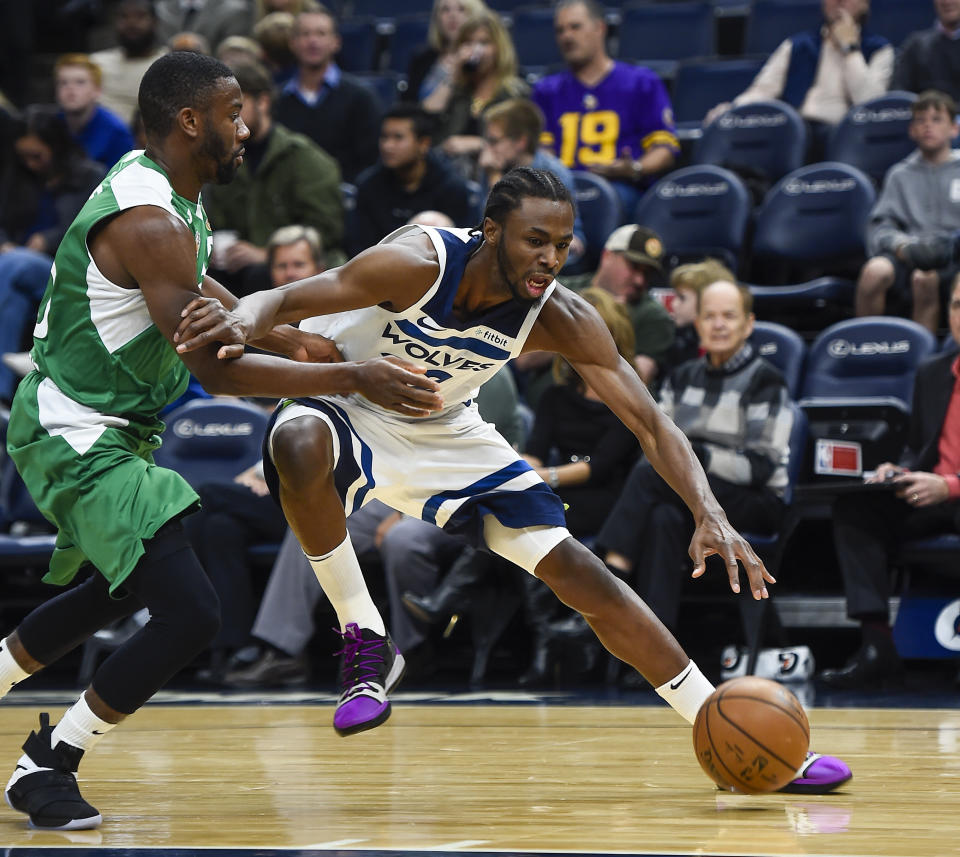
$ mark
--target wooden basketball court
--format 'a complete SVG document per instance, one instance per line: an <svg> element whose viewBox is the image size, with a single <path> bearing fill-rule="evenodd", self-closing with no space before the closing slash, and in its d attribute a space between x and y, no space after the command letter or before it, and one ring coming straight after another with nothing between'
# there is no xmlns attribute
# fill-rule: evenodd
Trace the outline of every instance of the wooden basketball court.
<svg viewBox="0 0 960 857"><path fill-rule="evenodd" d="M653 696L640 705L571 705L558 698L487 694L495 704L478 704L466 693L428 704L415 694L400 694L389 723L368 733L340 739L331 728L332 699L302 705L283 698L251 705L250 698L219 704L200 704L164 693L100 743L81 766L83 795L105 816L100 830L70 833L30 831L23 816L4 807L0 811L0 846L50 849L157 849L188 853L200 849L223 849L228 853L292 850L308 853L417 851L450 852L737 855L960 855L956 831L960 802L960 709L811 709L813 748L841 755L854 769L854 778L842 791L826 796L741 796L717 791L700 770L693 755L690 728ZM56 719L73 696L62 694L20 705L15 691L0 706L3 757L11 771L20 745L44 709Z"/></svg>

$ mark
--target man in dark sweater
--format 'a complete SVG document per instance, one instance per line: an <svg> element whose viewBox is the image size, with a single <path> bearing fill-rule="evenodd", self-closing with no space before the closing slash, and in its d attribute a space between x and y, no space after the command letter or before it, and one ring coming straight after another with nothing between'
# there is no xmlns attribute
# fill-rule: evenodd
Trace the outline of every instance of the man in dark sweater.
<svg viewBox="0 0 960 857"><path fill-rule="evenodd" d="M408 222L419 211L436 210L448 215L457 226L472 226L469 190L464 180L438 153L430 151L432 139L431 118L418 105L398 104L385 115L381 126L379 142L380 162L364 171L357 179L356 208L348 237L348 249L352 256L376 243L386 235Z"/></svg>
<svg viewBox="0 0 960 857"><path fill-rule="evenodd" d="M934 0L933 5L938 19L932 28L912 33L901 47L895 67L891 89L918 92L933 89L948 93L955 101L960 101L960 0Z"/></svg>
<svg viewBox="0 0 960 857"><path fill-rule="evenodd" d="M333 60L341 45L336 18L328 9L320 7L296 16L290 45L297 62L296 74L285 87L276 105L276 119L286 127L310 137L338 161L344 181L352 182L361 171L374 163L377 157L377 138L381 106L375 93L355 79L343 73Z"/></svg>

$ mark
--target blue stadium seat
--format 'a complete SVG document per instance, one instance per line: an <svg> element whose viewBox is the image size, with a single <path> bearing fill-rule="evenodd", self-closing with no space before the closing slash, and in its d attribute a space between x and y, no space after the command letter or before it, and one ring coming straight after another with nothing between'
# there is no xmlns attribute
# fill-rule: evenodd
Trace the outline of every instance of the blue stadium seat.
<svg viewBox="0 0 960 857"><path fill-rule="evenodd" d="M755 58L746 59L696 60L679 63L674 80L672 102L675 119L683 136L691 136L694 132L698 133L704 116L718 103L730 101L747 89L762 65L762 61Z"/></svg>
<svg viewBox="0 0 960 857"><path fill-rule="evenodd" d="M622 221L623 213L619 195L610 183L602 177L585 171L574 171L575 199L584 228L587 247L583 256L576 266L577 270L593 270L596 266L607 238Z"/></svg>
<svg viewBox="0 0 960 857"><path fill-rule="evenodd" d="M518 63L521 68L538 67L545 67L562 64L563 60L556 43L553 26L554 10L549 7L516 8L512 14L511 37L517 53Z"/></svg>
<svg viewBox="0 0 960 857"><path fill-rule="evenodd" d="M338 65L346 72L370 72L376 69L376 57L378 36L375 19L368 17L352 17L340 23L341 48L336 58Z"/></svg>
<svg viewBox="0 0 960 857"><path fill-rule="evenodd" d="M231 481L237 474L259 461L268 415L260 408L242 401L219 398L207 400L192 400L165 417L166 429L163 436L163 445L153 454L157 464L178 471L194 488L208 482Z"/></svg>
<svg viewBox="0 0 960 857"><path fill-rule="evenodd" d="M924 327L910 320L888 316L849 319L830 326L819 335L810 346L799 400L810 421L811 448L818 438L858 442L861 446L863 469L872 469L885 460L896 460L902 448L911 406L915 375L919 363L938 347L934 335Z"/></svg>
<svg viewBox="0 0 960 857"><path fill-rule="evenodd" d="M746 284L754 297L755 312L760 316L779 315L784 313L788 315L822 311L829 306L848 310L852 307L855 291L855 282L847 278L834 276L822 276L804 282L773 285Z"/></svg>
<svg viewBox="0 0 960 857"><path fill-rule="evenodd" d="M796 399L799 394L804 364L806 357L806 345L800 336L791 328L773 322L756 321L749 340L758 354L780 370L784 377L791 399Z"/></svg>
<svg viewBox="0 0 960 857"><path fill-rule="evenodd" d="M870 211L875 199L875 190L869 178L854 167L835 162L826 162L800 168L783 177L768 193L755 215L756 227L753 245L753 254L759 258L772 258L810 265L861 256L864 251L864 233Z"/></svg>
<svg viewBox="0 0 960 857"><path fill-rule="evenodd" d="M397 3L396 0L351 0L351 7L352 13L350 18L363 17L374 17L382 19L391 19L396 17L398 13L429 15L433 5L433 0L403 0L402 4Z"/></svg>
<svg viewBox="0 0 960 857"><path fill-rule="evenodd" d="M822 19L822 9L821 0L755 0L747 21L744 53L749 54L771 54L782 41L793 34L818 27Z"/></svg>
<svg viewBox="0 0 960 857"><path fill-rule="evenodd" d="M890 167L911 153L916 148L914 142L909 138L908 129L911 118L911 104L917 98L913 92L890 92L876 98L852 107L841 122L833 129L828 143L827 154L829 160L842 162L859 168L879 185Z"/></svg>
<svg viewBox="0 0 960 857"><path fill-rule="evenodd" d="M403 75L407 73L410 61L414 53L426 43L429 27L429 16L417 15L397 18L393 32L390 38L388 69Z"/></svg>
<svg viewBox="0 0 960 857"><path fill-rule="evenodd" d="M651 228L661 236L668 255L680 260L707 255L720 256L735 272L738 267L740 253L751 210L750 197L742 181L731 171L710 164L683 168L668 174L645 193L634 211L633 221Z"/></svg>
<svg viewBox="0 0 960 857"><path fill-rule="evenodd" d="M766 101L734 107L704 128L702 137L695 144L692 161L697 164L714 164L731 168L741 167L760 172L772 183L803 165L806 148L806 126L797 111L788 104L778 101Z"/></svg>
<svg viewBox="0 0 960 857"><path fill-rule="evenodd" d="M631 4L623 7L619 30L619 58L639 61L654 60L678 60L700 56L713 56L716 52L714 12L711 4L702 0L692 2L675 2L660 4Z"/></svg>
<svg viewBox="0 0 960 857"><path fill-rule="evenodd" d="M0 467L0 566L17 565L33 560L44 561L52 554L56 539L55 535L47 532L51 526L38 510L10 458L4 458ZM20 533L11 528L15 523L24 527Z"/></svg>
<svg viewBox="0 0 960 857"><path fill-rule="evenodd" d="M885 37L896 46L900 45L911 32L932 27L936 18L931 3L917 0L872 0L870 7L869 30Z"/></svg>
<svg viewBox="0 0 960 857"><path fill-rule="evenodd" d="M391 107L397 99L398 93L398 88L401 77L398 73L388 71L376 73L355 73L354 76L357 81L365 85L374 91L384 109Z"/></svg>

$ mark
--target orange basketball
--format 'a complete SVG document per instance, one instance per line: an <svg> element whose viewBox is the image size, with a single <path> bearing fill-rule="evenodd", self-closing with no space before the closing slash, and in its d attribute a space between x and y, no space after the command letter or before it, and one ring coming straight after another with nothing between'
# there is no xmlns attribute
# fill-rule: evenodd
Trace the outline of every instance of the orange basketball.
<svg viewBox="0 0 960 857"><path fill-rule="evenodd" d="M775 791L790 782L805 759L809 744L809 723L803 707L791 691L774 681L746 675L721 684L700 708L693 727L693 742L698 761L707 775L723 789L749 794L757 794Z"/></svg>

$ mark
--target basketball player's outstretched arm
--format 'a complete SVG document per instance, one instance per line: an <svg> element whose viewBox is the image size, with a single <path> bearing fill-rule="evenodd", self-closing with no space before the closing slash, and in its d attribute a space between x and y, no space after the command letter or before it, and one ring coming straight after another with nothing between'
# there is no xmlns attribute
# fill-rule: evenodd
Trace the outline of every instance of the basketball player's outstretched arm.
<svg viewBox="0 0 960 857"><path fill-rule="evenodd" d="M208 392L227 395L300 396L357 392L382 405L408 415L422 416L443 406L435 382L419 373L415 367L382 358L360 363L301 363L265 355L245 354L235 360L219 360L213 344L179 356ZM184 307L197 299L195 239L189 229L175 217L155 207L140 206L120 214L101 228L91 240L91 253L101 271L115 284L140 288L153 322L172 343Z"/></svg>
<svg viewBox="0 0 960 857"><path fill-rule="evenodd" d="M702 467L685 436L660 409L635 371L619 354L605 324L592 306L565 288L557 287L544 307L524 349L555 351L567 359L584 380L637 437L647 457L656 470L680 496L691 510L696 526L690 549L694 565L693 577L704 574L706 556L719 554L725 561L731 588L739 593L738 559L743 563L753 596L758 599L768 596L766 582L775 582L751 547L730 524L712 492Z"/></svg>

